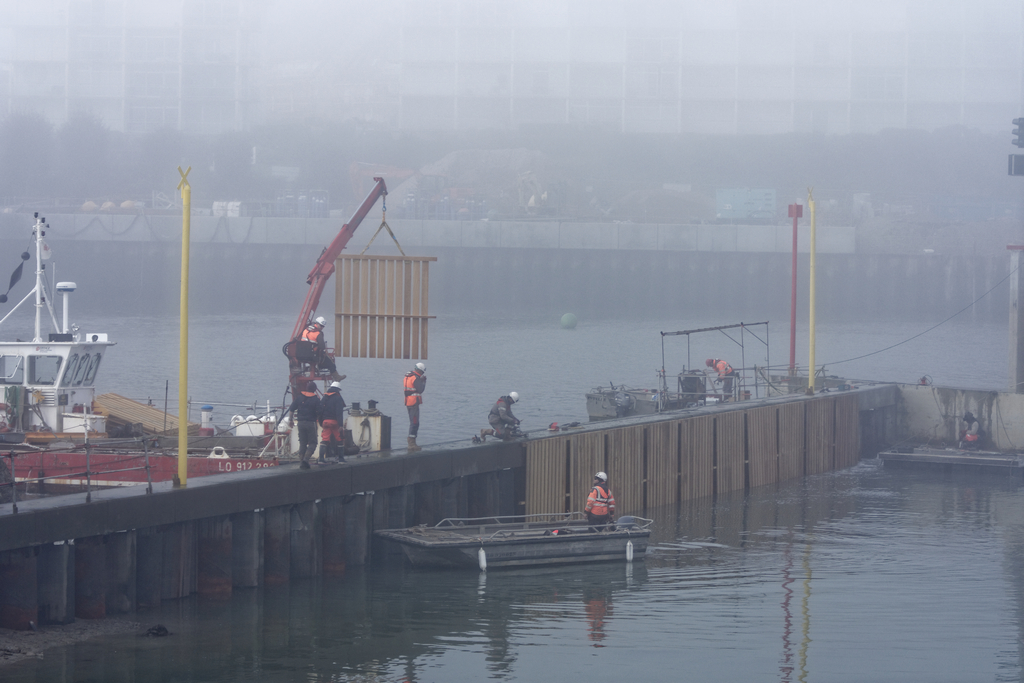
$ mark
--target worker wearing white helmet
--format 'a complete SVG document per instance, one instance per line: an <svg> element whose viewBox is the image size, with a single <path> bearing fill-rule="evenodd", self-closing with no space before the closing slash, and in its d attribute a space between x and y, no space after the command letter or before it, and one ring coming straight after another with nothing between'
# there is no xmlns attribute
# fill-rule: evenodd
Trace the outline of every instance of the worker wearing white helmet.
<svg viewBox="0 0 1024 683"><path fill-rule="evenodd" d="M426 380L425 373L425 365L419 361L411 371L405 374L404 381L404 390L405 404L407 408L410 422L408 437L408 451L414 452L422 449L416 443L419 426L419 407L422 402L422 394L425 389Z"/></svg>
<svg viewBox="0 0 1024 683"><path fill-rule="evenodd" d="M344 423L344 412L346 408L346 404L340 393L341 383L335 380L326 390L320 404L319 420L322 428L320 449L318 464L324 464L327 457L337 458L338 462L345 462L344 453L344 440L342 436L341 427Z"/></svg>
<svg viewBox="0 0 1024 683"><path fill-rule="evenodd" d="M345 379L345 375L338 374L334 359L326 351L326 344L324 330L327 321L321 316L317 316L303 331L300 341L312 343L313 347L313 353L317 366L329 372L332 379L338 381Z"/></svg>
<svg viewBox="0 0 1024 683"><path fill-rule="evenodd" d="M507 395L500 397L490 411L488 418L491 429L481 429L481 437L488 435L493 435L503 439L511 438L513 429L521 422L512 414L511 405L519 401L519 394L514 391Z"/></svg>
<svg viewBox="0 0 1024 683"><path fill-rule="evenodd" d="M613 521L615 509L615 499L607 483L608 475L602 471L594 474L592 490L589 495L584 512L587 516L589 523L595 526L599 529L604 528Z"/></svg>

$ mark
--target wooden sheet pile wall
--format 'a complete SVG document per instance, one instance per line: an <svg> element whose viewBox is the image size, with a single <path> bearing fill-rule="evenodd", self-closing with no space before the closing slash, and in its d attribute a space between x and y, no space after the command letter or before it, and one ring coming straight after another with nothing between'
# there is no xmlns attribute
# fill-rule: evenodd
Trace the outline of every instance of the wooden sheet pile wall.
<svg viewBox="0 0 1024 683"><path fill-rule="evenodd" d="M779 478L778 451L778 408L773 405L747 410L748 468L750 488L776 482Z"/></svg>
<svg viewBox="0 0 1024 683"><path fill-rule="evenodd" d="M437 257L421 257L353 255L341 255L336 262L335 354L344 357L427 359L428 320L434 316L428 316L429 263Z"/></svg>
<svg viewBox="0 0 1024 683"><path fill-rule="evenodd" d="M745 411L739 411L719 413L715 417L716 443L715 453L716 465L716 493L721 493L745 489L745 466L746 454Z"/></svg>
<svg viewBox="0 0 1024 683"><path fill-rule="evenodd" d="M714 416L709 415L683 420L684 444L681 467L681 496L684 501L712 495L714 491Z"/></svg>
<svg viewBox="0 0 1024 683"><path fill-rule="evenodd" d="M858 396L850 394L768 405L628 427L619 427L569 436L563 435L527 442L527 512L532 513L583 510L595 471L607 471L618 504L617 514L643 514L648 510L719 494L723 494L855 465L859 458L859 417Z"/></svg>
<svg viewBox="0 0 1024 683"><path fill-rule="evenodd" d="M835 397L835 469L842 469L856 465L860 458L859 400L856 394L848 394Z"/></svg>

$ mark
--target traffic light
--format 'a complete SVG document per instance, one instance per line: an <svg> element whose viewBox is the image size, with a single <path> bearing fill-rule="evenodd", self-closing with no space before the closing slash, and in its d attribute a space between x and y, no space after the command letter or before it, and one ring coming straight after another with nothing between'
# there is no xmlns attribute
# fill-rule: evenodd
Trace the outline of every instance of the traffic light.
<svg viewBox="0 0 1024 683"><path fill-rule="evenodd" d="M1024 118L1017 118L1012 120L1012 122L1016 127L1013 131L1015 138L1012 144L1018 147L1024 147Z"/></svg>

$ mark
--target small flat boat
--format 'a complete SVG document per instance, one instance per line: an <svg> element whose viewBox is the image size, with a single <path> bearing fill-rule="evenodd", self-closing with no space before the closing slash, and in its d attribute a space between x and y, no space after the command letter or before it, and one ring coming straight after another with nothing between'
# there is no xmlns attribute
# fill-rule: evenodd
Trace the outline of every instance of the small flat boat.
<svg viewBox="0 0 1024 683"><path fill-rule="evenodd" d="M403 529L376 530L376 535L399 544L414 567L475 568L484 569L607 561L630 561L644 558L653 520L626 515L604 528L591 526L581 512L478 518L448 518L431 527L424 525Z"/></svg>

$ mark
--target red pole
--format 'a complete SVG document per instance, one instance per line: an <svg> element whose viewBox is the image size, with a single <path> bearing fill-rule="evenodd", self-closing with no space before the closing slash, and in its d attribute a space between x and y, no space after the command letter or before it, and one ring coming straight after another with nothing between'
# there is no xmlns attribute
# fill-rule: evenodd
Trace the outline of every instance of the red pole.
<svg viewBox="0 0 1024 683"><path fill-rule="evenodd" d="M792 204L788 206L789 211L789 215L793 220L792 245L792 263L791 302L790 339L789 372L790 376L793 376L795 372L795 343L796 321L797 286L797 226L798 218L802 217L802 204Z"/></svg>

